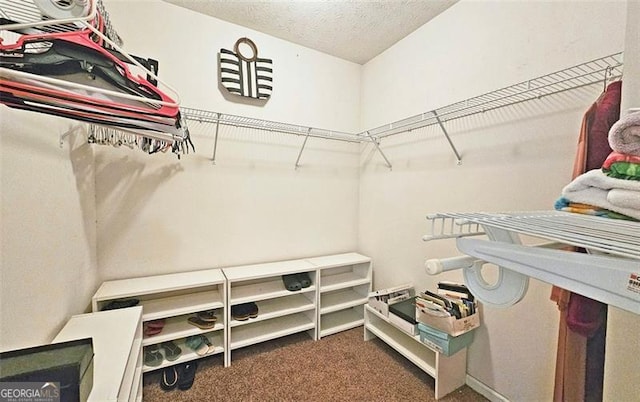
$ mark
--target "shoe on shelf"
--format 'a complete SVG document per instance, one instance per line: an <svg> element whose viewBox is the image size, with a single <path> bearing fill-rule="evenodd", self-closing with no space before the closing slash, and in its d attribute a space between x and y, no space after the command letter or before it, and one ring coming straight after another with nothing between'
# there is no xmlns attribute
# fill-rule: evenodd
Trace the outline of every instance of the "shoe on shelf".
<svg viewBox="0 0 640 402"><path fill-rule="evenodd" d="M256 318L258 315L259 310L257 304L254 302L250 302L252 303L247 303L247 307L248 313L249 318Z"/></svg>
<svg viewBox="0 0 640 402"><path fill-rule="evenodd" d="M144 348L144 365L151 367L156 367L162 365L163 357L161 353L158 345L151 345Z"/></svg>
<svg viewBox="0 0 640 402"><path fill-rule="evenodd" d="M162 390L166 391L170 391L176 388L179 380L178 373L176 366L171 366L163 369L162 373L162 377L160 381L160 386Z"/></svg>
<svg viewBox="0 0 640 402"><path fill-rule="evenodd" d="M162 332L162 330L164 327L165 323L165 319L157 319L159 320L155 320L149 321L144 323L144 335L147 336L151 336L156 335Z"/></svg>
<svg viewBox="0 0 640 402"><path fill-rule="evenodd" d="M182 351L180 347L176 345L173 341L168 341L160 344L160 348L163 350L166 360L171 361L175 361L181 355Z"/></svg>
<svg viewBox="0 0 640 402"><path fill-rule="evenodd" d="M135 306L139 304L139 300L134 298L129 298L131 299L120 299L114 300L110 302L101 308L101 312L102 311L117 309L131 307Z"/></svg>
<svg viewBox="0 0 640 402"><path fill-rule="evenodd" d="M247 302L243 304L235 305L231 306L231 315L232 319L240 321L245 321L249 318L250 314L250 311Z"/></svg>
<svg viewBox="0 0 640 402"><path fill-rule="evenodd" d="M296 274L296 276L301 285L301 288L306 288L310 286L311 286L312 282L308 272L304 272Z"/></svg>
<svg viewBox="0 0 640 402"><path fill-rule="evenodd" d="M215 349L215 347L211 342L207 336L202 334L203 335L199 335L202 339L203 342L208 348L207 354L213 353Z"/></svg>
<svg viewBox="0 0 640 402"><path fill-rule="evenodd" d="M192 361L181 364L177 367L178 375L178 389L183 390L187 390L191 388L194 382L196 374L197 368L197 362Z"/></svg>
<svg viewBox="0 0 640 402"><path fill-rule="evenodd" d="M205 321L200 318L196 316L197 317L189 317L188 320L189 323L201 329L209 329L213 328L216 324L216 322L214 321Z"/></svg>
<svg viewBox="0 0 640 402"><path fill-rule="evenodd" d="M185 342L188 347L194 351L197 355L202 356L207 354L210 348L204 342L200 335L195 335L187 337Z"/></svg>
<svg viewBox="0 0 640 402"><path fill-rule="evenodd" d="M302 286L297 276L297 274L285 274L287 275L282 275L282 280L286 289L290 291L296 291L301 290Z"/></svg>
<svg viewBox="0 0 640 402"><path fill-rule="evenodd" d="M206 311L202 311L197 313L197 316L200 320L208 322L216 322L217 318L215 314L215 310L210 310Z"/></svg>

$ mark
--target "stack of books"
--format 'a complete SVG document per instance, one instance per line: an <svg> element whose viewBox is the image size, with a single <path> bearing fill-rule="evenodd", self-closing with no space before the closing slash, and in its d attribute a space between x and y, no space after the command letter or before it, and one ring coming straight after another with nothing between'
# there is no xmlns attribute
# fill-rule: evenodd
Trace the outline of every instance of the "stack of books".
<svg viewBox="0 0 640 402"><path fill-rule="evenodd" d="M416 304L425 309L434 316L443 317L454 317L458 319L464 318L472 315L476 313L475 297L470 293L465 285L451 282L439 282L435 293L428 290L421 292L416 300Z"/></svg>
<svg viewBox="0 0 640 402"><path fill-rule="evenodd" d="M454 337L459 336L480 326L479 314L477 310L477 302L472 294L464 284L448 282L439 282L435 292L427 291L421 292L415 297L416 319L418 322L429 326L444 332Z"/></svg>

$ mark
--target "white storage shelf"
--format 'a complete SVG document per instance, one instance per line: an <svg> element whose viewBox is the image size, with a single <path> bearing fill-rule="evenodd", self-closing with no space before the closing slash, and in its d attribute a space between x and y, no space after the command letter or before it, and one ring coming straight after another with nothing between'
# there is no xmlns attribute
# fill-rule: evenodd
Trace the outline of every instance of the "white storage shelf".
<svg viewBox="0 0 640 402"><path fill-rule="evenodd" d="M300 332L307 331L310 337L316 340L317 306L316 267L304 260L290 260L287 261L223 268L224 275L227 279L227 290L228 300L226 311L228 318L228 350L226 364L231 364L231 350L240 348ZM283 275L307 272L312 282L309 287L296 291L287 290L282 279ZM243 320L237 320L232 317L231 312L233 306L251 302L255 302L258 307L258 317Z"/></svg>
<svg viewBox="0 0 640 402"><path fill-rule="evenodd" d="M142 313L141 307L123 309L85 314L73 316L56 336L52 343L56 343L91 337L93 341L94 357L94 373L93 386L88 400L100 402L142 400L142 355L141 351L142 333L141 319Z"/></svg>
<svg viewBox="0 0 640 402"><path fill-rule="evenodd" d="M256 303L259 309L259 313L258 317L243 321L235 320L230 316L229 326L233 327L250 324L274 318L285 315L295 314L300 312L314 310L315 306L312 293L306 293L302 294L298 293L293 295L271 299L263 300Z"/></svg>
<svg viewBox="0 0 640 402"><path fill-rule="evenodd" d="M306 260L315 265L318 271L319 283L318 301L319 305L318 312L319 329L318 334L319 338L363 325L364 321L364 306L368 301L368 294L371 290L372 264L370 258L357 253L347 253L313 258Z"/></svg>
<svg viewBox="0 0 640 402"><path fill-rule="evenodd" d="M141 370L146 372L202 357L198 355L185 344L186 337L197 335L204 335L216 346L215 350L205 356L226 352L226 328L225 323L226 279L220 269L205 270L104 282L93 297L92 304L95 312L114 300L137 298L143 311L142 318L143 323L164 318L164 326L158 335L144 336L141 343L145 347L173 340L182 350L180 357L173 361L164 360L160 366L143 366ZM187 319L199 311L216 310L217 321L214 327L207 329L201 329L189 323Z"/></svg>
<svg viewBox="0 0 640 402"><path fill-rule="evenodd" d="M422 370L435 379L435 398L439 399L465 384L466 378L466 348L448 357L422 343L419 335L411 335L396 327L383 315L366 304L365 309L365 316L364 337L365 341L378 337Z"/></svg>

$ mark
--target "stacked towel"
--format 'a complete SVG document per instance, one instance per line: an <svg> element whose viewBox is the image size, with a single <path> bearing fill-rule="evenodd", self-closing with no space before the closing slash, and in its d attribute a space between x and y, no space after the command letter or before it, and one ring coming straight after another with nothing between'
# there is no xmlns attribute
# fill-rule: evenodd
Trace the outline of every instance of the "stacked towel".
<svg viewBox="0 0 640 402"><path fill-rule="evenodd" d="M640 220L640 112L628 114L613 124L609 132L608 138L612 151L599 169L594 169L578 176L562 190L561 198L555 203L555 209L592 215L604 216L616 218Z"/></svg>
<svg viewBox="0 0 640 402"><path fill-rule="evenodd" d="M566 186L562 191L562 197L571 202L585 204L613 211L640 220L640 181L626 180L610 177L605 174L601 169L594 169L579 176Z"/></svg>
<svg viewBox="0 0 640 402"><path fill-rule="evenodd" d="M615 123L614 123L609 132L608 140L612 150L624 154L640 156L640 112L634 112L623 117Z"/></svg>

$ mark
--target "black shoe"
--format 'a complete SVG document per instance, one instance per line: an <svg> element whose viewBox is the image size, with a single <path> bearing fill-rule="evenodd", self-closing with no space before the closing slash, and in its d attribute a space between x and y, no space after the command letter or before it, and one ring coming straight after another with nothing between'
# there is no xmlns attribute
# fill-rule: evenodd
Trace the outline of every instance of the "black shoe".
<svg viewBox="0 0 640 402"><path fill-rule="evenodd" d="M259 310L257 304L254 302L250 302L252 303L247 303L247 308L249 316L249 318L256 318L258 315Z"/></svg>
<svg viewBox="0 0 640 402"><path fill-rule="evenodd" d="M161 389L165 391L169 391L175 389L178 384L179 379L177 370L175 366L171 366L163 369L160 384Z"/></svg>
<svg viewBox="0 0 640 402"><path fill-rule="evenodd" d="M197 368L197 362L191 361L179 365L177 369L178 373L178 383L177 387L181 390L187 390L191 388L194 382L196 374Z"/></svg>
<svg viewBox="0 0 640 402"><path fill-rule="evenodd" d="M231 315L232 319L240 321L244 321L248 319L250 315L250 311L247 302L243 304L235 305L231 306Z"/></svg>
<svg viewBox="0 0 640 402"><path fill-rule="evenodd" d="M108 304L101 308L101 312L102 311L117 309L131 307L135 306L139 304L139 300L134 298L130 299L126 299L114 300L108 303Z"/></svg>
<svg viewBox="0 0 640 402"><path fill-rule="evenodd" d="M301 285L301 288L306 288L310 286L311 286L312 282L310 277L308 273L306 272L301 272L303 273L296 274L296 276Z"/></svg>
<svg viewBox="0 0 640 402"><path fill-rule="evenodd" d="M301 290L302 286L297 276L297 274L289 274L285 275L282 275L282 279L286 289L290 291L296 291Z"/></svg>

